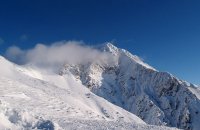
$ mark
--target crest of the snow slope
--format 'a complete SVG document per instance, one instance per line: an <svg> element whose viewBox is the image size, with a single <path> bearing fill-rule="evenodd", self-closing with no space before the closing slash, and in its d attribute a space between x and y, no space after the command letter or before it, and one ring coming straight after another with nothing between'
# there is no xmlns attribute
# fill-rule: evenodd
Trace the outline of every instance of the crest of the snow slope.
<svg viewBox="0 0 200 130"><path fill-rule="evenodd" d="M116 64L112 65L93 63L75 65L67 64L65 66L62 70L60 74L72 73L77 80L82 82L86 86L94 93L119 106L137 115L146 122L150 124L159 125L164 125L176 127L184 129L190 129L197 130L200 128L200 124L197 122L200 122L200 106L199 93L196 87L183 81L182 81L170 74L165 72L159 72L152 67L145 63L141 60L137 56L133 55L127 51L116 47L110 43L101 46L96 48L103 52L108 52L112 54L113 58L117 59Z"/></svg>

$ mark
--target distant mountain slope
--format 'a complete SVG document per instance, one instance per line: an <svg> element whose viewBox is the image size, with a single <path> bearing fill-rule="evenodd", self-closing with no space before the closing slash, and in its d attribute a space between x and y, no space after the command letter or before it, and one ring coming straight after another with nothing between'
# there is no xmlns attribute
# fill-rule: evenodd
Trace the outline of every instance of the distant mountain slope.
<svg viewBox="0 0 200 130"><path fill-rule="evenodd" d="M0 57L0 125L0 129L12 129L16 130L27 129L46 129L51 130L58 129L56 130L67 129L81 129L85 130L92 129L119 129L154 130L170 130L171 128L164 127L158 126L151 126L144 123L141 119L127 111L90 92L89 89L82 85L80 81L79 81L70 73L65 72L65 75L61 76L57 74L51 73L47 73L41 72L30 67L25 67L16 65L8 61L2 57Z"/></svg>
<svg viewBox="0 0 200 130"><path fill-rule="evenodd" d="M198 89L193 85L179 79L168 73L164 72L160 72L156 70L152 67L145 63L136 56L122 49L120 49L109 43L97 48L103 52L107 52L113 55L113 59L115 59L115 64L108 64L103 62L82 64L66 64L60 72L60 75L64 75L69 73L73 74L76 79L81 82L94 93L100 96L114 104L118 105L128 111L137 115L147 123L155 125L163 125L175 127L184 129L188 129L199 130L200 128L200 94Z"/></svg>

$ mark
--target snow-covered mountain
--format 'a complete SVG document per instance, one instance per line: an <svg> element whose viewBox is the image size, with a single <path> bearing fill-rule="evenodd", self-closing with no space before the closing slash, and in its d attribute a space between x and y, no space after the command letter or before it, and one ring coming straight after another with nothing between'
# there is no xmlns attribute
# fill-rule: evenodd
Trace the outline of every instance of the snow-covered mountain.
<svg viewBox="0 0 200 130"><path fill-rule="evenodd" d="M155 69L142 61L136 56L123 49L120 49L109 43L97 48L103 52L107 52L111 53L116 61L114 64L108 64L101 62L93 62L86 64L66 64L59 74L64 75L68 73L73 74L76 79L81 82L95 94L124 109L138 116L148 124L157 125L163 125L185 129L191 129L196 130L200 129L200 92L194 85L181 80L166 72L160 72Z"/></svg>
<svg viewBox="0 0 200 130"><path fill-rule="evenodd" d="M139 57L131 54L125 50L116 47L109 43L101 46L95 47L97 50L111 54L111 60L109 61L103 59L95 61L78 64L65 63L56 73L42 70L34 66L28 65L19 66L11 62L0 56L0 129L47 129L52 130L69 129L81 129L85 130L94 129L114 129L157 130L167 130L176 129L171 127L175 127L185 129L191 129L196 130L200 129L200 90L193 85L181 80L166 72L160 72L142 61Z"/></svg>
<svg viewBox="0 0 200 130"><path fill-rule="evenodd" d="M77 129L90 130L97 129L130 129L143 130L148 129L155 130L153 129L162 130L160 129L168 130L172 129L162 126L158 126L148 125L137 116L119 107L96 95L89 91L89 89L82 85L82 83L77 80L72 73L65 73L65 75L61 76L57 74L48 72L40 71L31 67L25 66L19 66L8 61L4 58L0 56L0 130L13 130L30 129L59 130L66 129L64 130Z"/></svg>

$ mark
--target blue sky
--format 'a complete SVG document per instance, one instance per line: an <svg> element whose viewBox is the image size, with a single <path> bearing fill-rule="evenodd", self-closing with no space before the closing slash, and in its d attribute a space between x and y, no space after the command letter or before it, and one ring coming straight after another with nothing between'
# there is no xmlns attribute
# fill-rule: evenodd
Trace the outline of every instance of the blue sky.
<svg viewBox="0 0 200 130"><path fill-rule="evenodd" d="M116 0L51 0L8 0L4 1L0 1L0 54L3 55L9 46L14 45L24 49L31 48L38 42L48 44L56 41L65 40L81 40L90 45L102 43L108 41L113 41L117 47L126 49L133 53L142 57L145 61L159 70L163 71L167 71L183 79L193 83L200 84L200 18L200 0Z"/></svg>

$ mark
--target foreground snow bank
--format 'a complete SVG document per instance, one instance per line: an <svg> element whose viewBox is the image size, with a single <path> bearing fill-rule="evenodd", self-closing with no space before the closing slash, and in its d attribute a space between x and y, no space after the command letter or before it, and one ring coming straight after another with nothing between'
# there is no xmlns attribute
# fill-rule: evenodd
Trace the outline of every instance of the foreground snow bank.
<svg viewBox="0 0 200 130"><path fill-rule="evenodd" d="M10 108L5 102L0 101L0 129L3 130L10 129L14 130L29 129L43 129L54 130L54 125L51 121L47 120L45 120L41 117L37 116L35 116L32 114L24 110L19 110Z"/></svg>

